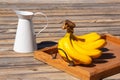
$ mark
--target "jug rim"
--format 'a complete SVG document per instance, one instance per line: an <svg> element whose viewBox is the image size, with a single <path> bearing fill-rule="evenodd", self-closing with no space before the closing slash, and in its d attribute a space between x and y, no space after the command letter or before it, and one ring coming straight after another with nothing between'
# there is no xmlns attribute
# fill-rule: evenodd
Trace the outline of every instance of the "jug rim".
<svg viewBox="0 0 120 80"><path fill-rule="evenodd" d="M16 10L16 12L15 10L16 14L28 16L26 15L33 15L35 13L28 11L22 11Z"/></svg>

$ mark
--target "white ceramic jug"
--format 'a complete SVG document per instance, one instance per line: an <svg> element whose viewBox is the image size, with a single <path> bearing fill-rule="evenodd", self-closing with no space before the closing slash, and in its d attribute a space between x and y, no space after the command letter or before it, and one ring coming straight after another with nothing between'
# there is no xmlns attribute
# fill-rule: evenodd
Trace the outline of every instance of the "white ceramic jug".
<svg viewBox="0 0 120 80"><path fill-rule="evenodd" d="M38 36L40 32L44 30L48 25L48 20L46 15L41 12L37 12L35 13L27 11L20 11L16 10L15 12L17 15L19 19L18 20L18 24L16 33L14 45L14 49L12 49L16 52L23 53L29 53L35 51L37 48L36 40L36 36ZM32 19L34 15L38 15L37 14L43 15L46 19L47 23L47 25L36 34L35 34L33 26Z"/></svg>

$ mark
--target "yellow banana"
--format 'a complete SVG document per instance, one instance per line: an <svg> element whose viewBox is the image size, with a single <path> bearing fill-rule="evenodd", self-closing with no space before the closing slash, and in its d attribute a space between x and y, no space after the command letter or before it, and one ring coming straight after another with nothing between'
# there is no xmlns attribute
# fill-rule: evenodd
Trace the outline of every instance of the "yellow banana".
<svg viewBox="0 0 120 80"><path fill-rule="evenodd" d="M65 51L73 60L74 61L80 64L86 64L86 65L91 63L92 61L91 57L90 57L86 55L84 55L74 49L71 43L70 36L71 38L71 33L66 33L66 37L64 37L64 41L63 39Z"/></svg>
<svg viewBox="0 0 120 80"><path fill-rule="evenodd" d="M83 45L81 46L87 49L99 49L103 47L106 43L107 42L103 39L100 39L93 42L89 43L86 44L86 43Z"/></svg>
<svg viewBox="0 0 120 80"><path fill-rule="evenodd" d="M73 61L72 58L69 57L64 50L63 42L63 38L61 38L58 42L58 52L62 58L66 61L68 61L68 59L71 61Z"/></svg>
<svg viewBox="0 0 120 80"><path fill-rule="evenodd" d="M93 32L79 36L76 36L76 38L81 39L85 39L86 44L87 43L95 41L101 38L101 35L95 32Z"/></svg>
<svg viewBox="0 0 120 80"><path fill-rule="evenodd" d="M71 39L72 43L74 48L82 54L85 55L87 55L93 58L97 58L101 56L102 53L103 52L98 49L96 49L88 50L82 47L82 45L80 45L79 46L78 41Z"/></svg>
<svg viewBox="0 0 120 80"><path fill-rule="evenodd" d="M90 42L86 41L88 42L84 41L84 42L80 40L79 40L74 36L76 35L73 35L73 39L78 42L76 43L79 44L81 47L89 50L94 49L99 49L103 47L106 43L107 42L103 39L99 38L100 39L96 38L96 41L94 37L93 42L91 38L91 42L89 41ZM87 39L86 38L86 40L87 40Z"/></svg>

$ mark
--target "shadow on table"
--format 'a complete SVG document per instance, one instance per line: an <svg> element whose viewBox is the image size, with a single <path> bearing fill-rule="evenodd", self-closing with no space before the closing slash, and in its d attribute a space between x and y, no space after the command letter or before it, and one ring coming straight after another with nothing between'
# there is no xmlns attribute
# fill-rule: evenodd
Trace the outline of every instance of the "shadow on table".
<svg viewBox="0 0 120 80"><path fill-rule="evenodd" d="M37 48L38 50L43 48L53 46L57 44L57 42L49 41L45 41L41 42L37 44Z"/></svg>

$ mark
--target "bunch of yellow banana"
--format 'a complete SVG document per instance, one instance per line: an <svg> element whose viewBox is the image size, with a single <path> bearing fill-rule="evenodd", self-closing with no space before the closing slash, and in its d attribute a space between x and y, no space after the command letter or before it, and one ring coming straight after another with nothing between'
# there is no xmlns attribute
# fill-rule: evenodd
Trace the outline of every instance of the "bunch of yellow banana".
<svg viewBox="0 0 120 80"><path fill-rule="evenodd" d="M77 36L72 33L67 32L64 37L59 40L58 43L58 52L65 61L73 61L75 65L76 64L83 64L87 65L92 63L92 58L97 58L101 56L102 52L100 49L101 48L105 45L106 41L103 39L101 37L98 33L94 32L91 32L91 33L80 36Z"/></svg>
<svg viewBox="0 0 120 80"><path fill-rule="evenodd" d="M102 52L100 49L101 48L105 45L106 41L100 37L102 36L100 35L99 34L95 32L91 32L91 33L79 36L73 34L74 30L73 27L74 29L76 25L72 22L69 20L65 20L64 24L63 24L62 28L67 30L67 32L64 37L59 40L58 43L58 52L65 61L69 62L73 62L75 64L83 64L87 65L92 63L92 59L95 58L99 58L101 56Z"/></svg>

